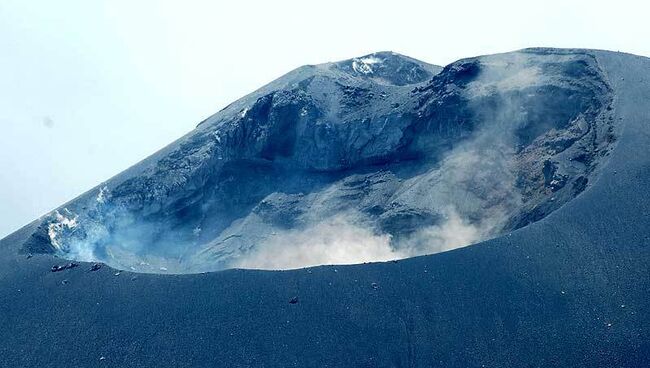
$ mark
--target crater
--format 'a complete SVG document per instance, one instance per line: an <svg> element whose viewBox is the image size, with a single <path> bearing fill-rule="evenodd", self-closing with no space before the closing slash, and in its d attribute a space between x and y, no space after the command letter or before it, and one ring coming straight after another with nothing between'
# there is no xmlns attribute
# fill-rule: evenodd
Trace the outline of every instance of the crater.
<svg viewBox="0 0 650 368"><path fill-rule="evenodd" d="M446 251L503 235L546 217L585 190L617 139L612 112L612 93L594 57L584 53L553 50L526 50L519 52L461 60L442 69L391 53L379 53L347 61L298 69L228 107L200 124L194 131L153 156L48 215L22 249L31 253L52 253L69 260L102 262L119 269L157 273L192 273L237 268L288 269L325 264L348 264L391 260Z"/></svg>

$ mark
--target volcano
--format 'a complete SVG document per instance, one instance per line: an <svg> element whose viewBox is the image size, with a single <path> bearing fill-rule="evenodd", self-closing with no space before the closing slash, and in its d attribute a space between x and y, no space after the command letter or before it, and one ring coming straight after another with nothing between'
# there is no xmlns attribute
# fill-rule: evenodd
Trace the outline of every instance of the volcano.
<svg viewBox="0 0 650 368"><path fill-rule="evenodd" d="M323 366L334 367L603 366L642 367L650 362L648 327L650 204L650 59L610 51L534 48L509 53L467 58L440 68L393 52L380 52L342 61L301 67L216 112L183 137L138 164L0 241L1 354L9 366L53 366L59 361L112 366Z"/></svg>

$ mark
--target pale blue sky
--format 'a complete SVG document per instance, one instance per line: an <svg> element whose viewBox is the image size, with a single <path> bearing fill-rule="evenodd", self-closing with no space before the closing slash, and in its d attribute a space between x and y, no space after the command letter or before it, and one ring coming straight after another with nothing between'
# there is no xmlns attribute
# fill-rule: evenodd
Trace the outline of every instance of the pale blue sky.
<svg viewBox="0 0 650 368"><path fill-rule="evenodd" d="M445 1L271 1L24 1L2 0L0 10L0 238L107 179L191 130L197 123L230 102L297 66L347 58L387 49L442 65L463 57L506 51L532 46L581 47L618 50L650 56L650 29L647 22L648 6L641 1Z"/></svg>

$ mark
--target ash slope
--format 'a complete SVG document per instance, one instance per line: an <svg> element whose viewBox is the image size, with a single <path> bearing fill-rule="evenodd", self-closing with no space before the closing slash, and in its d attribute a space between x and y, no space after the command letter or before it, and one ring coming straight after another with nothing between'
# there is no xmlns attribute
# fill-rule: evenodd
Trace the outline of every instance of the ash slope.
<svg viewBox="0 0 650 368"><path fill-rule="evenodd" d="M582 192L615 143L616 125L611 112L612 93L604 75L593 55L528 50L520 52L466 59L441 69L395 53L383 52L340 62L301 67L204 121L194 131L152 157L46 217L25 248L25 252L49 251L70 259L104 262L117 268L145 272L201 272L237 267L277 269L296 268L321 264L356 263L394 259L448 250L504 234L543 218Z"/></svg>
<svg viewBox="0 0 650 368"><path fill-rule="evenodd" d="M610 89L612 118L619 130L619 141L580 195L545 217L508 235L458 250L396 262L316 268L281 272L234 270L196 275L119 274L107 267L90 273L87 265L51 274L50 267L59 260L51 254L37 254L28 259L20 252L41 223L34 223L0 241L0 346L1 366L60 366L61 362L78 366L140 367L145 366L211 367L216 365L238 367L286 366L447 367L596 366L640 367L650 364L648 324L650 201L646 193L650 183L649 127L650 59L624 54L598 51L537 49L532 52L549 55L576 54L594 56Z"/></svg>

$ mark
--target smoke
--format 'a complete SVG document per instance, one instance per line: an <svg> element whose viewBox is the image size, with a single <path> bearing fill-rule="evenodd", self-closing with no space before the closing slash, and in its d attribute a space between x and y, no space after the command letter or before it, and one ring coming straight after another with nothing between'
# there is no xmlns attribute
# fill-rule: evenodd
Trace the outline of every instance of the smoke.
<svg viewBox="0 0 650 368"><path fill-rule="evenodd" d="M289 230L275 234L268 240L256 246L254 250L233 263L233 267L244 268L269 269L291 269L326 264L351 264L375 261L385 261L405 257L403 253L392 248L390 244L391 236L387 234L377 234L368 228L355 224L352 215L346 214L341 214L320 222L301 230Z"/></svg>
<svg viewBox="0 0 650 368"><path fill-rule="evenodd" d="M410 237L405 240L400 246L405 248L408 257L413 256L443 252L470 245L486 238L491 232L493 228L491 224L478 225L472 224L467 220L462 218L452 206L445 210L445 221L441 224L423 228Z"/></svg>
<svg viewBox="0 0 650 368"><path fill-rule="evenodd" d="M139 221L122 208L111 203L111 194L106 185L98 190L96 197L87 200L85 210L78 214L66 208L61 212L54 211L48 226L48 234L51 244L54 248L56 253L64 258L90 262L105 262L123 268L130 268L131 263L136 264L141 263L143 259L135 254L142 249L153 232L153 228L145 222ZM118 257L114 256L113 252L118 253Z"/></svg>
<svg viewBox="0 0 650 368"><path fill-rule="evenodd" d="M391 234L374 232L369 226L360 225L360 214L351 212L337 215L300 230L296 229L276 233L270 239L257 245L253 251L245 254L231 264L232 267L241 268L278 270L283 269L293 269L319 265L337 265L387 261L445 251L468 245L484 238L489 229L473 225L462 219L452 206L444 210L444 220L441 224L424 228L405 240L394 242Z"/></svg>
<svg viewBox="0 0 650 368"><path fill-rule="evenodd" d="M64 209L64 214L62 214L57 210L53 212L54 220L48 226L48 235L51 244L55 249L60 250L63 246L60 240L61 236L66 232L71 230L77 227L77 216L73 216L73 214L68 210Z"/></svg>
<svg viewBox="0 0 650 368"><path fill-rule="evenodd" d="M75 239L75 234L81 229L79 218L80 217L64 207L62 213L57 210L52 214L53 219L48 225L48 235L50 243L58 254L67 258L82 261L95 261L94 248L87 243L70 242L70 239Z"/></svg>

